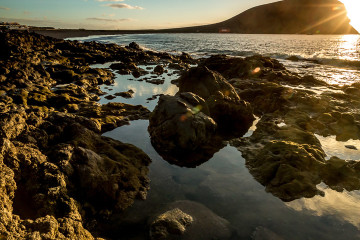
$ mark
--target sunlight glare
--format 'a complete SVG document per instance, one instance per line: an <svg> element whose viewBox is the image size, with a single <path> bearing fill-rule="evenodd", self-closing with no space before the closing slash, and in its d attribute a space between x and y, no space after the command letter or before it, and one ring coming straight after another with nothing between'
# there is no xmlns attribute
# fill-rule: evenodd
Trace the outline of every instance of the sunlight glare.
<svg viewBox="0 0 360 240"><path fill-rule="evenodd" d="M359 12L360 6L360 1L358 0L341 0L344 4L346 8L348 17L349 17L351 25L360 33L360 16Z"/></svg>

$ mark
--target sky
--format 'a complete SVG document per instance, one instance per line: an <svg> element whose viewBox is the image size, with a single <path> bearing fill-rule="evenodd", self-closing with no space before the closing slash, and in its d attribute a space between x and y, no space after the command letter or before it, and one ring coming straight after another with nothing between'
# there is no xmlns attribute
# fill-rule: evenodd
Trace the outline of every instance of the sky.
<svg viewBox="0 0 360 240"><path fill-rule="evenodd" d="M0 0L0 21L19 22L17 23L34 26L48 26L58 28L67 28L106 29L155 29L181 27L208 24L222 21L234 16L248 9L259 5L279 1L277 0L170 0Z"/></svg>

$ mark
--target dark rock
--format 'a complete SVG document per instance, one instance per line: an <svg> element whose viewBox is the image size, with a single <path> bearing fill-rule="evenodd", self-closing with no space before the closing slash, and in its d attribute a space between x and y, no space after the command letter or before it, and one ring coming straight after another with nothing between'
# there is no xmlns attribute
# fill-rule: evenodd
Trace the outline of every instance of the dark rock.
<svg viewBox="0 0 360 240"><path fill-rule="evenodd" d="M132 49L137 50L141 50L141 48L137 43L133 42L132 41L129 45L129 48Z"/></svg>
<svg viewBox="0 0 360 240"><path fill-rule="evenodd" d="M145 81L152 84L159 85L164 84L165 80L161 79L149 79L145 80Z"/></svg>
<svg viewBox="0 0 360 240"><path fill-rule="evenodd" d="M129 90L126 92L121 92L113 94L116 96L120 96L124 98L132 98L134 93L134 92L133 90Z"/></svg>
<svg viewBox="0 0 360 240"><path fill-rule="evenodd" d="M107 98L105 99L111 100L116 98L116 96L112 95L108 95L104 97Z"/></svg>
<svg viewBox="0 0 360 240"><path fill-rule="evenodd" d="M300 60L300 58L296 56L291 56L285 59L292 61L296 61L296 62Z"/></svg>
<svg viewBox="0 0 360 240"><path fill-rule="evenodd" d="M164 67L161 65L157 65L154 69L154 73L160 75L164 73Z"/></svg>
<svg viewBox="0 0 360 240"><path fill-rule="evenodd" d="M345 145L346 148L354 150L358 150L357 147L356 147L352 145Z"/></svg>
<svg viewBox="0 0 360 240"><path fill-rule="evenodd" d="M213 138L217 126L213 119L207 115L209 111L206 104L202 98L192 93L183 93L177 96L168 96L164 95L160 97L158 104L150 116L148 130L150 134L152 143L156 150L168 161L179 165L194 166L209 159L208 157L220 149L222 145L216 149L210 147L214 142Z"/></svg>
<svg viewBox="0 0 360 240"><path fill-rule="evenodd" d="M219 74L204 67L199 67L192 69L181 77L179 81L179 92L191 92L198 95L205 100L209 108L210 115L218 125L220 132L227 134L241 135L245 133L252 124L254 118L250 104L244 101L240 100L240 98L233 87Z"/></svg>
<svg viewBox="0 0 360 240"><path fill-rule="evenodd" d="M135 71L132 71L132 75L134 78L138 78L141 77L141 72L137 70L133 70Z"/></svg>

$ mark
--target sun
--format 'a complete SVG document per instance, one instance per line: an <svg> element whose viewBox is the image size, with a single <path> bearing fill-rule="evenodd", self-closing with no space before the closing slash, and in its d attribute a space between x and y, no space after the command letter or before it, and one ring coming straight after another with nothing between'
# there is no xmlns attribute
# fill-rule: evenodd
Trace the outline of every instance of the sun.
<svg viewBox="0 0 360 240"><path fill-rule="evenodd" d="M343 2L346 8L348 17L349 17L351 25L360 33L360 12L359 14L360 6L360 1L358 0L341 0L341 2Z"/></svg>

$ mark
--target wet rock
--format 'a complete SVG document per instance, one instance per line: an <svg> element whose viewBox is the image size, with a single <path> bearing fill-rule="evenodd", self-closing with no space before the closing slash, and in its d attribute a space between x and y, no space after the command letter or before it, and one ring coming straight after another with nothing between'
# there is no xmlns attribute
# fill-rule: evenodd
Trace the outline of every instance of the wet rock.
<svg viewBox="0 0 360 240"><path fill-rule="evenodd" d="M182 54L180 56L180 60L183 62L189 63L193 63L194 61L194 60L188 53L182 52Z"/></svg>
<svg viewBox="0 0 360 240"><path fill-rule="evenodd" d="M141 50L141 48L137 43L133 42L131 42L128 47L131 49L137 50Z"/></svg>
<svg viewBox="0 0 360 240"><path fill-rule="evenodd" d="M164 84L165 80L161 79L148 79L145 81L152 84L159 85Z"/></svg>
<svg viewBox="0 0 360 240"><path fill-rule="evenodd" d="M297 56L291 56L285 59L292 61L296 61L296 62L300 60L301 59Z"/></svg>
<svg viewBox="0 0 360 240"><path fill-rule="evenodd" d="M154 100L158 97L164 95L162 94L156 94L151 97L146 99L146 100L150 101Z"/></svg>
<svg viewBox="0 0 360 240"><path fill-rule="evenodd" d="M202 148L203 148L210 144L215 133L217 125L212 118L208 116L208 109L206 104L202 98L192 93L183 93L177 96L168 96L164 95L160 97L158 104L150 116L148 130L150 134L152 143L159 153L163 155L168 155L166 159L179 164L185 164L180 160L187 160L187 157L193 153L200 152Z"/></svg>
<svg viewBox="0 0 360 240"><path fill-rule="evenodd" d="M135 71L132 71L132 75L134 78L138 78L142 76L141 75L140 71L136 70L133 70Z"/></svg>
<svg viewBox="0 0 360 240"><path fill-rule="evenodd" d="M161 65L157 65L154 69L154 73L160 75L164 73L164 67Z"/></svg>
<svg viewBox="0 0 360 240"><path fill-rule="evenodd" d="M190 68L191 67L187 64L183 63L169 63L168 68L170 69L181 70L185 70Z"/></svg>
<svg viewBox="0 0 360 240"><path fill-rule="evenodd" d="M357 147L356 147L352 145L345 145L346 148L354 150L358 150Z"/></svg>
<svg viewBox="0 0 360 240"><path fill-rule="evenodd" d="M149 118L150 111L146 108L140 105L135 106L123 103L116 102L112 102L104 105L100 105L96 103L92 104L86 104L82 105L77 113L77 115L96 120L101 127L101 131L104 132L112 130L123 125L127 125L132 120L145 119Z"/></svg>
<svg viewBox="0 0 360 240"><path fill-rule="evenodd" d="M157 217L151 224L150 229L150 239L156 240L167 239L174 239L173 235L178 236L183 235L186 230L186 227L190 225L193 221L193 218L189 215L181 211L181 210L177 208L166 212Z"/></svg>
<svg viewBox="0 0 360 240"><path fill-rule="evenodd" d="M124 98L132 98L134 93L134 91L130 89L131 90L126 91L128 92L122 92L116 93L113 95L117 96L120 96Z"/></svg>
<svg viewBox="0 0 360 240"><path fill-rule="evenodd" d="M116 98L116 96L112 95L108 95L104 97L107 98L105 99L112 100Z"/></svg>
<svg viewBox="0 0 360 240"><path fill-rule="evenodd" d="M209 108L210 115L209 116L213 118L218 125L219 131L228 134L241 135L245 133L252 124L254 119L251 106L248 102L242 101L232 86L219 74L204 67L200 67L192 69L181 77L179 81L179 92L191 92L198 95L205 100Z"/></svg>

